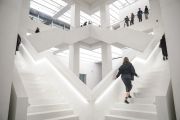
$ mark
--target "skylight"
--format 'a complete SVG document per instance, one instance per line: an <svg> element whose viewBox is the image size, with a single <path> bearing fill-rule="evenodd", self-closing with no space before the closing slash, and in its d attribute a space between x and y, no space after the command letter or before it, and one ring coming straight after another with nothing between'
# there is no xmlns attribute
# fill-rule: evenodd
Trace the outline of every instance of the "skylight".
<svg viewBox="0 0 180 120"><path fill-rule="evenodd" d="M32 8L38 11L48 15L51 16L53 16L54 15L64 7L68 4L62 0L31 0L30 4L30 8Z"/></svg>
<svg viewBox="0 0 180 120"><path fill-rule="evenodd" d="M130 5L138 0L118 0L109 5L110 19L110 23L111 25L115 24L120 21L120 18L119 13L121 9L126 7L126 6Z"/></svg>
<svg viewBox="0 0 180 120"><path fill-rule="evenodd" d="M71 22L71 10L69 10L66 12L57 19L60 20L66 23L70 24Z"/></svg>
<svg viewBox="0 0 180 120"><path fill-rule="evenodd" d="M80 11L80 25L83 25L85 21L86 22L87 20L87 22L91 20L91 17L89 15L82 11Z"/></svg>
<svg viewBox="0 0 180 120"><path fill-rule="evenodd" d="M95 13L91 15L91 18L92 24L97 26L101 25L100 20L100 11L99 11L95 12Z"/></svg>

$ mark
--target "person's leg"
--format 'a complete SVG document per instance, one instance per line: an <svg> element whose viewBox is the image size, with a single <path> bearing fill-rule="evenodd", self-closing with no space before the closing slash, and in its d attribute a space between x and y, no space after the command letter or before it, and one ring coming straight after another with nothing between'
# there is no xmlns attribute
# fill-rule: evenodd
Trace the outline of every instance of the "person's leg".
<svg viewBox="0 0 180 120"><path fill-rule="evenodd" d="M126 88L125 97L125 98L124 102L128 104L129 104L128 99L127 101L129 94L128 95L129 90L129 87L127 81L128 80L123 79L123 82Z"/></svg>
<svg viewBox="0 0 180 120"><path fill-rule="evenodd" d="M166 60L166 54L167 56L166 51L164 48L162 48L163 60Z"/></svg>

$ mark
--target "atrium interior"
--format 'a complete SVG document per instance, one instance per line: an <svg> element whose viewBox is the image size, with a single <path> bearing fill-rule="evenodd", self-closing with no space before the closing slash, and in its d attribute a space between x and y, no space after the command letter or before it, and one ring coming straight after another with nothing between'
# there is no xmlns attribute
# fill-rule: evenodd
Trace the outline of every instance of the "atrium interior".
<svg viewBox="0 0 180 120"><path fill-rule="evenodd" d="M0 0L0 14L2 17L0 23L0 53L1 57L0 64L0 120L180 120L180 96L179 92L180 80L180 61L179 47L180 15L176 12L180 11L180 1L174 0L171 1L167 0ZM123 82L122 77L116 78L119 69L122 64L125 57L128 57L130 62L132 63L138 76L132 82L131 97L127 99L129 104L124 103L125 91L125 86ZM164 53L161 44L162 39L165 34L168 56L164 57Z"/></svg>

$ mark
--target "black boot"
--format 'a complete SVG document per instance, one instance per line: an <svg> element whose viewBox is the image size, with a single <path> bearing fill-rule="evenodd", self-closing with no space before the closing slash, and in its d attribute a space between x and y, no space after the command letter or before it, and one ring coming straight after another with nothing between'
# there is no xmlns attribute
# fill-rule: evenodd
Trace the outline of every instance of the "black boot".
<svg viewBox="0 0 180 120"><path fill-rule="evenodd" d="M164 55L163 58L164 62L166 58L165 57Z"/></svg>
<svg viewBox="0 0 180 120"><path fill-rule="evenodd" d="M127 96L124 101L126 104L129 104L128 99L127 101Z"/></svg>
<svg viewBox="0 0 180 120"><path fill-rule="evenodd" d="M129 94L128 98L132 98L131 94L130 96Z"/></svg>

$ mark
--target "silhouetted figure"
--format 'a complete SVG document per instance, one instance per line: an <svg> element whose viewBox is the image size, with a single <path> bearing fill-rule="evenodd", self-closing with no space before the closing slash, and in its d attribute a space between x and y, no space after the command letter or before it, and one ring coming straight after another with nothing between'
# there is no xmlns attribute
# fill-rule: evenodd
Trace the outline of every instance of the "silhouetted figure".
<svg viewBox="0 0 180 120"><path fill-rule="evenodd" d="M149 11L148 7L146 5L144 11L145 19L147 20L148 19Z"/></svg>
<svg viewBox="0 0 180 120"><path fill-rule="evenodd" d="M168 55L166 43L165 34L161 37L163 38L160 40L160 45L159 46L162 50L163 60L167 60L168 59Z"/></svg>
<svg viewBox="0 0 180 120"><path fill-rule="evenodd" d="M132 12L131 15L130 25L133 25L134 24L134 20L135 16Z"/></svg>
<svg viewBox="0 0 180 120"><path fill-rule="evenodd" d="M129 24L129 20L130 21L128 16L126 16L124 20L125 20L125 24L128 28Z"/></svg>
<svg viewBox="0 0 180 120"><path fill-rule="evenodd" d="M139 22L142 22L142 16L143 12L140 7L138 13L137 11L137 16L139 20Z"/></svg>
<svg viewBox="0 0 180 120"><path fill-rule="evenodd" d="M17 38L16 48L15 55L17 50L18 51L19 51L19 47L21 43L21 38L19 34L18 33Z"/></svg>
<svg viewBox="0 0 180 120"><path fill-rule="evenodd" d="M87 25L87 21L85 22L84 22L83 26L86 26Z"/></svg>
<svg viewBox="0 0 180 120"><path fill-rule="evenodd" d="M40 30L37 26L35 33L39 33L40 31Z"/></svg>
<svg viewBox="0 0 180 120"><path fill-rule="evenodd" d="M132 88L132 80L134 80L134 76L138 77L138 75L137 75L133 66L130 62L128 58L129 57L125 57L123 63L124 64L120 66L118 73L116 76L117 79L121 74L121 76L122 80L126 88L126 94L124 102L128 104L129 104L128 99L129 98L131 98L130 92Z"/></svg>

